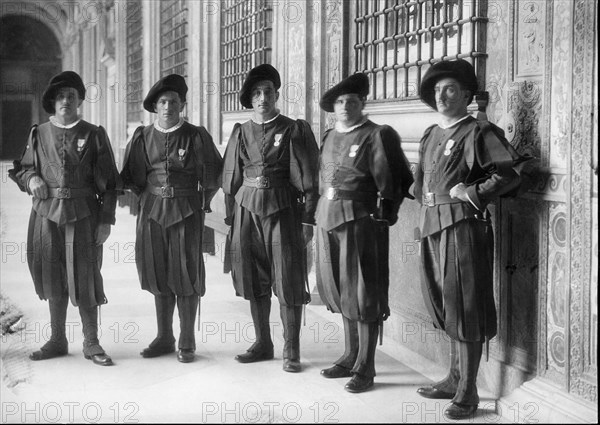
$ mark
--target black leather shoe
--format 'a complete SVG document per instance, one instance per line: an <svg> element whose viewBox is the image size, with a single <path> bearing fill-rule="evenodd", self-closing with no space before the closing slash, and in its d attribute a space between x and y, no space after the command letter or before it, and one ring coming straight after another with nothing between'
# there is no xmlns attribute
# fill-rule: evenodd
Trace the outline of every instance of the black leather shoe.
<svg viewBox="0 0 600 425"><path fill-rule="evenodd" d="M417 390L417 393L423 397L433 399L453 399L456 394L446 392L435 388L432 386L428 386L426 387L422 387Z"/></svg>
<svg viewBox="0 0 600 425"><path fill-rule="evenodd" d="M194 350L190 349L179 349L177 356L178 361L184 363L189 363L194 361L195 357Z"/></svg>
<svg viewBox="0 0 600 425"><path fill-rule="evenodd" d="M36 361L45 360L57 357L64 356L68 354L68 349L44 349L43 346L40 350L30 353L29 357L32 361Z"/></svg>
<svg viewBox="0 0 600 425"><path fill-rule="evenodd" d="M476 405L467 405L456 403L452 403L445 411L444 413L447 418L457 420L464 419L473 418L478 406Z"/></svg>
<svg viewBox="0 0 600 425"><path fill-rule="evenodd" d="M334 365L334 366L329 368L323 369L320 372L323 377L328 378L335 378L350 377L354 374L348 369L344 367L338 365Z"/></svg>
<svg viewBox="0 0 600 425"><path fill-rule="evenodd" d="M153 346L155 347L150 346L144 349L140 354L143 358L151 358L172 353L176 350L174 344L169 345L159 345Z"/></svg>
<svg viewBox="0 0 600 425"><path fill-rule="evenodd" d="M249 350L245 353L237 355L235 358L238 362L243 363L250 363L267 360L272 360L274 357L273 347L265 351L253 351Z"/></svg>
<svg viewBox="0 0 600 425"><path fill-rule="evenodd" d="M105 353L101 354L89 355L84 355L85 359L92 360L94 364L102 366L110 366L114 364L111 358Z"/></svg>
<svg viewBox="0 0 600 425"><path fill-rule="evenodd" d="M287 372L295 373L300 372L302 368L299 360L288 359L284 359L283 362L283 370Z"/></svg>
<svg viewBox="0 0 600 425"><path fill-rule="evenodd" d="M372 387L374 383L373 377L369 377L358 374L354 374L353 378L347 383L344 387L346 391L354 393L358 393L366 391Z"/></svg>

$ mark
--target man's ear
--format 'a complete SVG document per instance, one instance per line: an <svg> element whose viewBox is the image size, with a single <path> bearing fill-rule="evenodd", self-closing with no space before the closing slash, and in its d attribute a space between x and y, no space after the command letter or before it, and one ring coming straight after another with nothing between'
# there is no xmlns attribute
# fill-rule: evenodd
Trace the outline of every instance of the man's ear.
<svg viewBox="0 0 600 425"><path fill-rule="evenodd" d="M182 102L181 105L179 112L181 113L181 111L182 113L186 105L186 102Z"/></svg>
<svg viewBox="0 0 600 425"><path fill-rule="evenodd" d="M275 100L277 102L279 98L280 93L278 92L280 91L276 91Z"/></svg>

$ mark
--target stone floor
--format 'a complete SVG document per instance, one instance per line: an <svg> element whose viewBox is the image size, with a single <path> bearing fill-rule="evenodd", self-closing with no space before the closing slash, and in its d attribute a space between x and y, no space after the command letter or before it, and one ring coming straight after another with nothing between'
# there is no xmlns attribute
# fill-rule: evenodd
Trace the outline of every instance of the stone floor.
<svg viewBox="0 0 600 425"><path fill-rule="evenodd" d="M2 368L1 407L2 423L92 422L109 423L117 422L290 423L452 422L443 416L448 400L425 400L415 393L418 387L442 376L443 370L389 341L378 347L376 358L377 374L373 390L360 394L351 394L342 389L347 379L325 380L318 372L342 354L343 334L340 317L317 305L307 306L301 338L303 372L296 374L282 372L282 331L276 299L273 304L271 319L276 355L274 360L252 364L240 364L233 359L235 355L245 351L254 339L248 302L235 296L229 275L223 274L220 257L206 256L207 292L202 299L200 324L197 333L197 360L189 364L178 363L174 354L152 359L142 359L138 353L153 339L156 330L153 297L139 288L133 254L135 219L124 209L117 210L117 224L105 246L103 272L108 304L101 309L101 342L116 364L112 367L99 367L84 359L81 349L81 324L76 310L70 305L68 315L69 356L40 362L29 361L28 354L45 342L49 335L48 310L47 303L39 300L34 291L25 258L25 240L31 199L5 178L7 166L4 162L0 189L3 233L2 239L1 290L24 312L24 328L17 333L2 336L0 347L0 363ZM495 413L496 402L483 394L476 418L464 422L500 423L504 419Z"/></svg>

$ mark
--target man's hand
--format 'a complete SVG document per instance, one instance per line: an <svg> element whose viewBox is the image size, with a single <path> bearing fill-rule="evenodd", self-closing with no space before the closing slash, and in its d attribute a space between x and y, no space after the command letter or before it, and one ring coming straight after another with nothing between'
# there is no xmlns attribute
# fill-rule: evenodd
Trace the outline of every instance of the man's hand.
<svg viewBox="0 0 600 425"><path fill-rule="evenodd" d="M96 245L98 246L103 245L109 236L111 231L111 225L106 223L101 223L103 224L99 224L96 230Z"/></svg>
<svg viewBox="0 0 600 425"><path fill-rule="evenodd" d="M381 308L380 317L382 321L384 321L388 319L390 315L390 310L389 306L387 302L383 303L382 302Z"/></svg>
<svg viewBox="0 0 600 425"><path fill-rule="evenodd" d="M459 183L449 190L449 194L451 198L457 198L464 202L469 202L469 200L467 196L467 186L463 183Z"/></svg>
<svg viewBox="0 0 600 425"><path fill-rule="evenodd" d="M31 193L35 198L42 199L47 199L48 195L48 189L47 185L41 177L35 175L29 179L28 186Z"/></svg>
<svg viewBox="0 0 600 425"><path fill-rule="evenodd" d="M306 247L309 244L313 237L313 226L308 224L303 224L303 230L302 228L303 234L303 241L304 245L302 246Z"/></svg>

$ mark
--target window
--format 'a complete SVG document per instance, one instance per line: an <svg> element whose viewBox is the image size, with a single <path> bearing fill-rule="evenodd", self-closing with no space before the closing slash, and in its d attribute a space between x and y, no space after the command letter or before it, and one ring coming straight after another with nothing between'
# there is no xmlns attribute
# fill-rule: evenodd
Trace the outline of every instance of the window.
<svg viewBox="0 0 600 425"><path fill-rule="evenodd" d="M482 0L359 0L355 2L354 29L355 33L354 52L354 71L367 73L371 82L371 91L370 96L371 100L399 99L403 100L417 98L421 78L430 64L444 60L463 58L468 60L478 69L479 63L486 55L481 36L487 19L482 16Z"/></svg>
<svg viewBox="0 0 600 425"><path fill-rule="evenodd" d="M161 17L160 18L161 40L161 76L164 76L175 73L187 78L187 18L188 12L186 0L162 0L160 4Z"/></svg>
<svg viewBox="0 0 600 425"><path fill-rule="evenodd" d="M142 99L143 101L143 57L141 0L133 0L126 3L126 11L127 15L126 28L127 49L126 53L127 59L127 84L126 88L127 118L127 122L142 122L143 116Z"/></svg>
<svg viewBox="0 0 600 425"><path fill-rule="evenodd" d="M270 63L271 59L272 14L273 12L270 0L223 0L221 7L221 78L222 110L227 112L241 109L238 99L238 94L248 71L259 64Z"/></svg>

